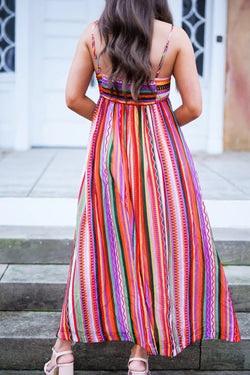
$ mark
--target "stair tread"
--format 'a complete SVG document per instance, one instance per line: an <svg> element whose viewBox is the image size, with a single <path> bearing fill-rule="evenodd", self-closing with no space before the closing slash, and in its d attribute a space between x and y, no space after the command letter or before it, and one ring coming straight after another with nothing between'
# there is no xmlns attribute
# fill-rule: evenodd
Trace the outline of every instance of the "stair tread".
<svg viewBox="0 0 250 375"><path fill-rule="evenodd" d="M24 339L33 338L51 338L55 337L55 331L59 322L61 312L51 312L15 311L17 312L9 311L0 311L0 321L1 323L0 338L26 338Z"/></svg>
<svg viewBox="0 0 250 375"><path fill-rule="evenodd" d="M8 264L0 264L0 281L2 277L8 266Z"/></svg>
<svg viewBox="0 0 250 375"><path fill-rule="evenodd" d="M61 311L69 269L69 265L45 264L2 264L0 267L0 303L2 310L11 311ZM225 266L224 268L233 301L235 311L240 312L250 312L250 266Z"/></svg>
<svg viewBox="0 0 250 375"><path fill-rule="evenodd" d="M55 337L55 333L59 323L61 312L19 311L0 311L0 324L1 328L0 333L0 338L23 338L27 339L44 338L46 339ZM245 340L250 340L250 313L246 312L238 312L236 314L242 339Z"/></svg>
<svg viewBox="0 0 250 375"><path fill-rule="evenodd" d="M0 283L29 283L58 284L65 284L67 280L69 265L45 264L0 264ZM225 272L229 285L250 285L250 266L241 265L237 266L232 265L224 266Z"/></svg>
<svg viewBox="0 0 250 375"><path fill-rule="evenodd" d="M52 284L56 283L65 284L67 279L68 269L69 271L69 265L56 265L48 264L50 265L30 264L13 264L9 265L2 278L0 283L35 283ZM1 267L0 270L1 273Z"/></svg>
<svg viewBox="0 0 250 375"><path fill-rule="evenodd" d="M53 236L56 237L57 228L54 233L50 232L51 238L38 238L40 233L36 232L36 238L25 238L25 229L23 234L19 228L19 234L22 234L23 238L2 238L0 237L0 264L62 264L66 265L69 264L73 241L73 227L68 239L66 238L53 238ZM228 239L215 239L215 245L223 265L250 265L250 241L247 240L247 231L238 231L238 239L236 235L233 241L230 236L230 232L227 232ZM61 231L61 235L65 235L66 231ZM49 237L48 232L45 231L44 233Z"/></svg>
<svg viewBox="0 0 250 375"><path fill-rule="evenodd" d="M74 226L29 226L1 225L0 228L0 238L5 239L69 239L73 240L74 230ZM250 241L250 231L249 227L241 228L233 228L213 227L212 225L212 229L214 240L219 241Z"/></svg>
<svg viewBox="0 0 250 375"><path fill-rule="evenodd" d="M244 265L237 266L232 265L228 266L224 266L224 270L229 284L237 284L250 285L250 266L242 266Z"/></svg>

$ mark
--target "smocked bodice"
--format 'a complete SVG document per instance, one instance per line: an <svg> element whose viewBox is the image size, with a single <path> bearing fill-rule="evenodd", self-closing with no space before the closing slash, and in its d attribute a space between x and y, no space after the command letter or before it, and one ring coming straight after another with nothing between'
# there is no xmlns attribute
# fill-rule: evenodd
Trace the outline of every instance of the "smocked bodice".
<svg viewBox="0 0 250 375"><path fill-rule="evenodd" d="M100 96L109 100L115 102L134 105L144 105L153 104L167 99L169 95L170 87L170 83L171 77L161 78L156 78L150 82L150 88L148 85L144 84L141 89L139 97L136 102L132 97L130 89L131 83L128 84L127 93L127 102L122 90L122 86L123 80L119 79L117 82L117 86L118 90L112 92L108 84L108 76L100 72L96 74L99 87Z"/></svg>

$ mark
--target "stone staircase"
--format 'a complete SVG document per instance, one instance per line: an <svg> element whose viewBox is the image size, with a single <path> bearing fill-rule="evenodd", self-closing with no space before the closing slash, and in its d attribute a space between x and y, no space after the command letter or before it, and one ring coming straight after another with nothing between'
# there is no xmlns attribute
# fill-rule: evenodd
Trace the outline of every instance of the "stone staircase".
<svg viewBox="0 0 250 375"><path fill-rule="evenodd" d="M35 233L31 228L29 232L22 231L23 239L18 235L18 231L11 233L0 240L0 374L43 374L43 365L49 358L51 354L51 348L55 341L55 333L58 326L63 300L72 244L73 228L64 237L62 229L59 236L50 229L50 234L45 227L43 234ZM242 341L238 343L231 343L220 340L202 340L194 343L173 359L162 356L149 356L149 364L152 375L163 374L193 375L224 374L245 375L250 373L250 229L223 229L215 228L214 232L215 244L225 269L240 327ZM75 359L75 374L106 374L127 375L127 362L132 342L111 342L85 344L77 342L73 347Z"/></svg>

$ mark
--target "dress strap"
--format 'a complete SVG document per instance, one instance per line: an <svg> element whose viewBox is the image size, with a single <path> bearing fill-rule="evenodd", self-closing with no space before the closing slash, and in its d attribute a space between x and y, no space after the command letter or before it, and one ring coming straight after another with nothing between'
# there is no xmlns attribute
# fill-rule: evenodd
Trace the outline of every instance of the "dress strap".
<svg viewBox="0 0 250 375"><path fill-rule="evenodd" d="M96 62L98 66L98 72L100 72L99 60L96 53L95 43L94 34L94 29L98 21L97 19L93 24L92 29L92 48L94 56L96 60Z"/></svg>
<svg viewBox="0 0 250 375"><path fill-rule="evenodd" d="M168 39L164 50L159 64L157 72L155 77L156 79L159 75L161 68L163 64L163 61L165 57L168 47L171 36L173 31L174 26L172 23L171 29L169 33Z"/></svg>

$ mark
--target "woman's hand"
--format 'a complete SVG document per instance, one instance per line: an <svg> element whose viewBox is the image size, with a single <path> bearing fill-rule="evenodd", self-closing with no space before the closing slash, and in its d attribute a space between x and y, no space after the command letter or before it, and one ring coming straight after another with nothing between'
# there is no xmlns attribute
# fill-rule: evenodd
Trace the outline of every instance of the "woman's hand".
<svg viewBox="0 0 250 375"><path fill-rule="evenodd" d="M174 111L175 116L178 123L181 126L195 119L201 115L202 109L202 97L199 79L197 71L194 53L192 45L190 40L187 34L182 28L176 27L175 40L176 45L178 45L178 50L174 66L173 74L175 78L178 90L179 90L182 100L182 105Z"/></svg>
<svg viewBox="0 0 250 375"><path fill-rule="evenodd" d="M66 105L72 110L82 116L90 120L92 120L96 104L96 103L89 98L85 94L90 83L94 70L93 62L91 56L89 48L91 45L91 34L92 24L90 24L85 30L81 36L77 46L73 61L70 70L67 81L65 96L66 101Z"/></svg>

